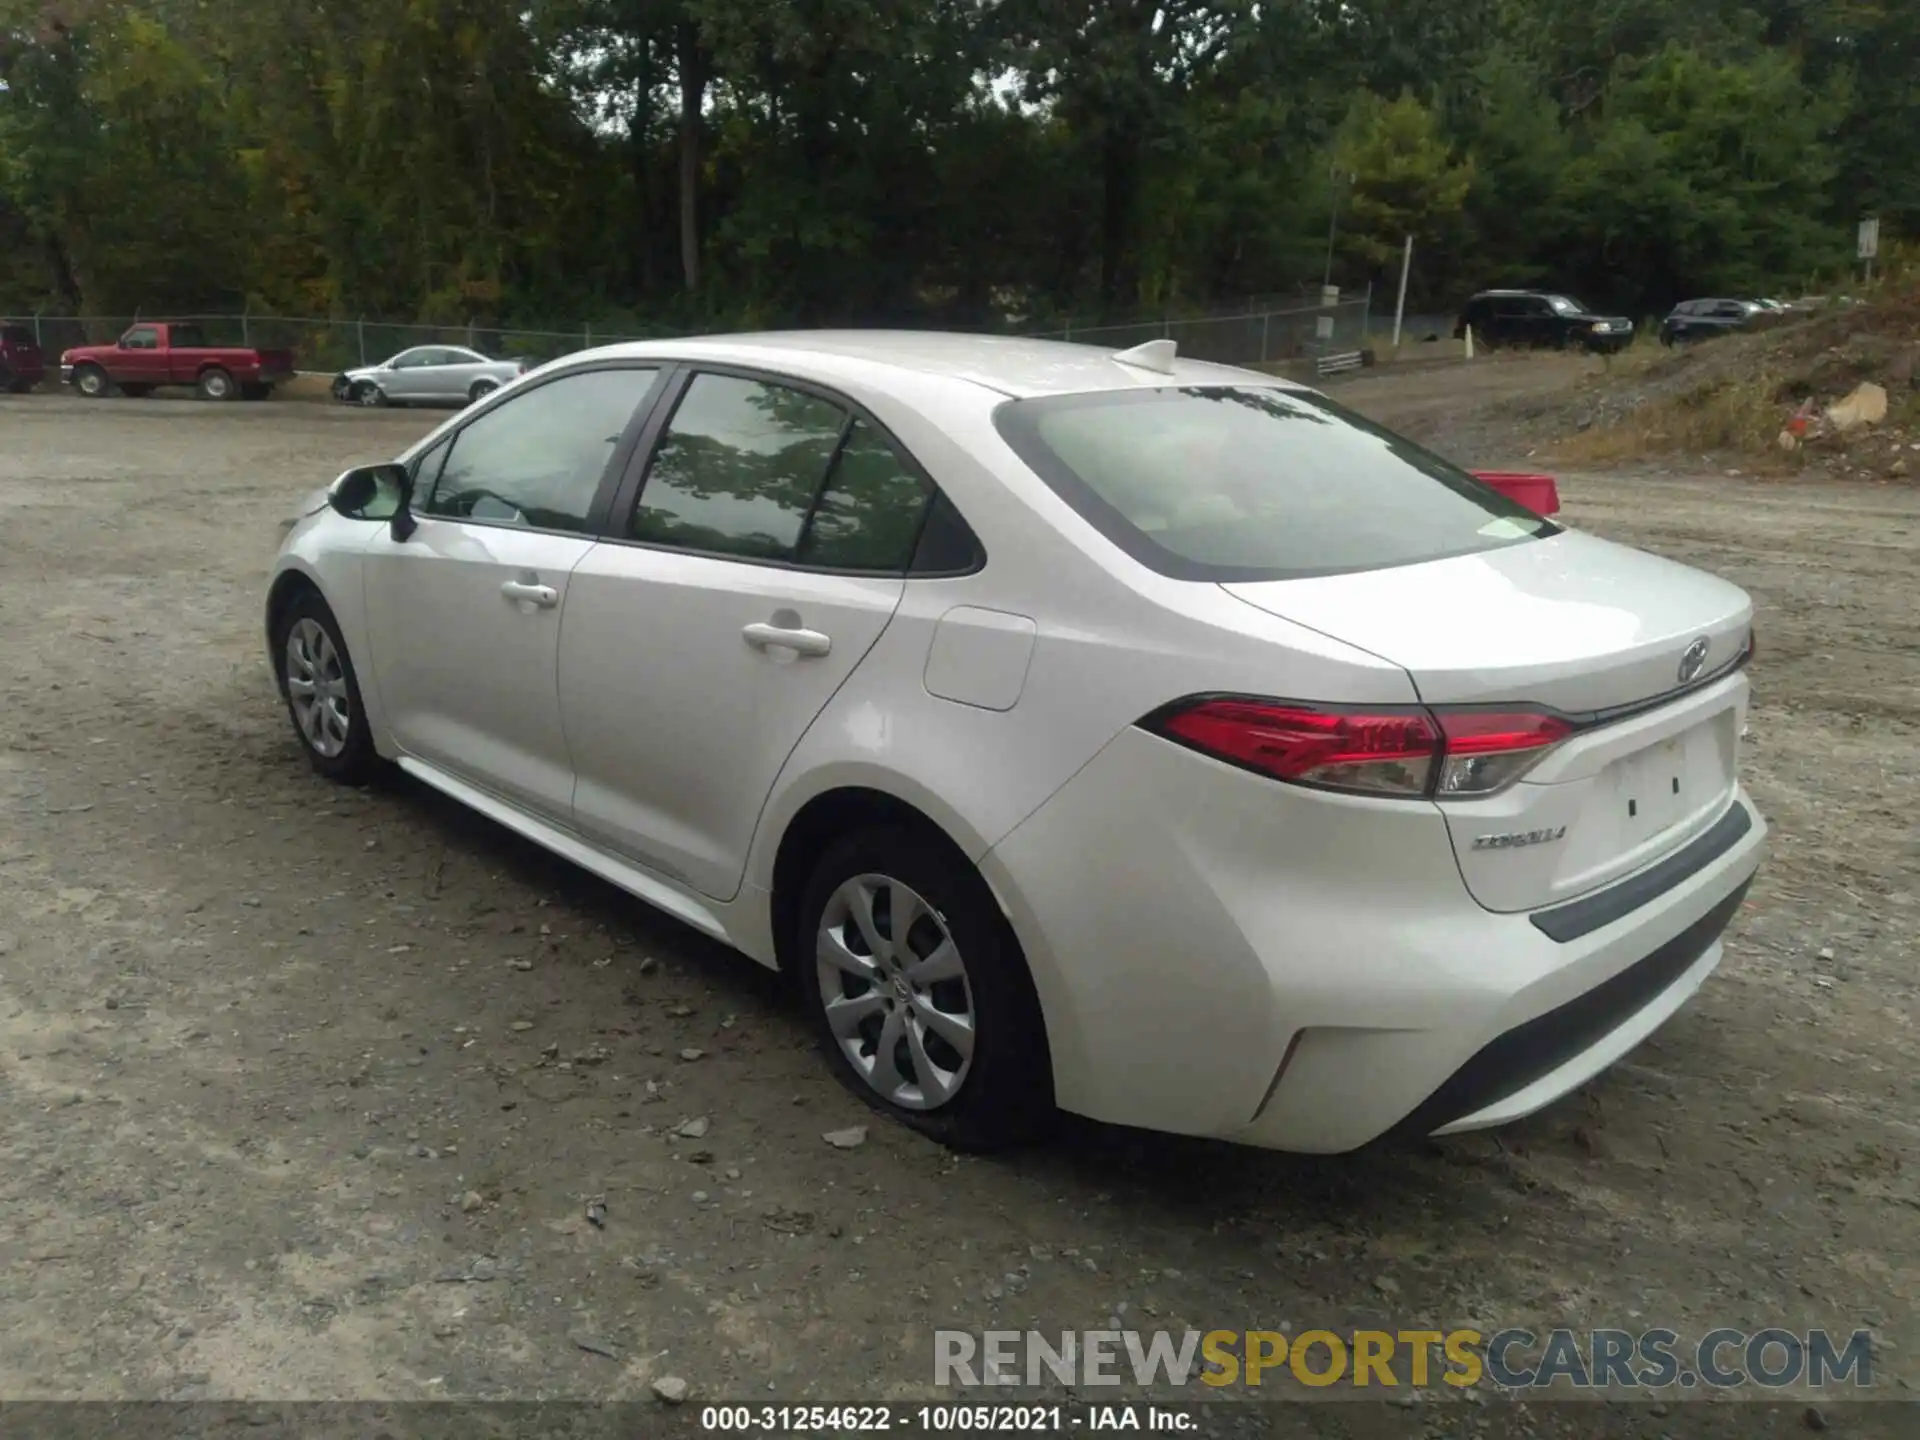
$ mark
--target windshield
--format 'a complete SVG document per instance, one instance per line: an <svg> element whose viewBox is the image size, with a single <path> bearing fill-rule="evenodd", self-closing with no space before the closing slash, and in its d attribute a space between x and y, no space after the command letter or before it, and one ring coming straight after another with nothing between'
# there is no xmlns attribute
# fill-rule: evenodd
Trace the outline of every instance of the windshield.
<svg viewBox="0 0 1920 1440"><path fill-rule="evenodd" d="M1004 439L1045 482L1115 544L1152 569L1179 578L1225 582L1287 579L1390 567L1485 551L1557 533L1560 528L1438 457L1314 393L1276 388L1213 386L1106 392L1010 401L997 408L994 421Z"/></svg>
<svg viewBox="0 0 1920 1440"><path fill-rule="evenodd" d="M1574 299L1564 296L1556 295L1548 297L1549 303L1553 309L1562 314L1580 314L1591 313L1584 304Z"/></svg>

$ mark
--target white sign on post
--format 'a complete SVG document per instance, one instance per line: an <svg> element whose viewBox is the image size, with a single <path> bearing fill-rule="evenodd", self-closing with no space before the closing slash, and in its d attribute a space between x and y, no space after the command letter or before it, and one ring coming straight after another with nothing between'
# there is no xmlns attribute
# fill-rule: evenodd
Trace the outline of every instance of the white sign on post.
<svg viewBox="0 0 1920 1440"><path fill-rule="evenodd" d="M1858 229L1858 258L1862 260L1871 260L1878 257L1879 219L1875 217L1861 220Z"/></svg>

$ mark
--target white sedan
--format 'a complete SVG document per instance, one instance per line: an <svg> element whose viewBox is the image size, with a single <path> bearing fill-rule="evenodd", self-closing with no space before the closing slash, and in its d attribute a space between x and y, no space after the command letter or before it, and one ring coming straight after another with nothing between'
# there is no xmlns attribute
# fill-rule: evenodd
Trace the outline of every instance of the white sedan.
<svg viewBox="0 0 1920 1440"><path fill-rule="evenodd" d="M1765 827L1737 780L1753 607L1734 585L1549 521L1319 394L1260 374L1178 359L1165 341L1122 353L1021 339L875 332L743 336L627 345L576 355L508 385L389 463L348 471L288 524L265 605L270 656L301 744L322 775L357 783L387 762L795 980L831 1065L868 1102L953 1145L989 1147L1029 1132L1057 1107L1102 1120L1308 1152L1496 1125L1536 1111L1622 1057L1698 990L1760 861Z"/></svg>

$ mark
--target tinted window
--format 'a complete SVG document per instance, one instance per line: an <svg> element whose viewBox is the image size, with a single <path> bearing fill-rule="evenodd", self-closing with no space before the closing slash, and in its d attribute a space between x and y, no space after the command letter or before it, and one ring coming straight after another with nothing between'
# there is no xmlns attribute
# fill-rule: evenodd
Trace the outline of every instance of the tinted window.
<svg viewBox="0 0 1920 1440"><path fill-rule="evenodd" d="M951 574L969 571L983 563L984 559L979 542L945 493L936 493L922 529L911 566L915 574Z"/></svg>
<svg viewBox="0 0 1920 1440"><path fill-rule="evenodd" d="M459 430L423 513L574 532L587 530L589 511L607 465L632 415L656 378L654 369L617 369L570 374L516 395Z"/></svg>
<svg viewBox="0 0 1920 1440"><path fill-rule="evenodd" d="M0 341L10 344L31 346L36 344L33 332L25 327L14 325L0 326Z"/></svg>
<svg viewBox="0 0 1920 1440"><path fill-rule="evenodd" d="M1380 568L1493 549L1556 533L1559 528L1412 443L1308 392L1252 387L1192 387L1108 392L1006 402L994 414L1003 437L1049 485L1121 548L1152 568L1183 578L1221 580L1277 579Z"/></svg>
<svg viewBox="0 0 1920 1440"><path fill-rule="evenodd" d="M195 325L174 325L171 329L171 344L173 348L207 348L207 342L201 328Z"/></svg>
<svg viewBox="0 0 1920 1440"><path fill-rule="evenodd" d="M907 568L920 533L933 487L906 466L889 444L866 421L853 422L806 529L797 557L801 563L826 568L900 571Z"/></svg>
<svg viewBox="0 0 1920 1440"><path fill-rule="evenodd" d="M692 379L655 451L628 530L634 540L755 559L791 559L848 417L841 408L815 396L783 386L730 376L701 373Z"/></svg>
<svg viewBox="0 0 1920 1440"><path fill-rule="evenodd" d="M390 369L407 369L423 367L433 362L436 352L427 348L418 348L400 354L391 361Z"/></svg>
<svg viewBox="0 0 1920 1440"><path fill-rule="evenodd" d="M148 326L129 330L124 337L127 348L138 349L158 349L157 331Z"/></svg>

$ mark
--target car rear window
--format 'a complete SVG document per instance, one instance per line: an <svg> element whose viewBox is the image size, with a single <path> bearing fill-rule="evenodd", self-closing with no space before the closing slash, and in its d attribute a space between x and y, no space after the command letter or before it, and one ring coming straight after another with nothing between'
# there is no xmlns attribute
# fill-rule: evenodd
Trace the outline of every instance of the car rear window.
<svg viewBox="0 0 1920 1440"><path fill-rule="evenodd" d="M1491 550L1558 533L1559 527L1414 444L1311 392L1252 386L1212 386L1113 391L1008 401L995 410L995 425L1008 444L1055 492L1119 547L1154 570L1178 578L1226 582L1288 579L1392 567Z"/></svg>
<svg viewBox="0 0 1920 1440"><path fill-rule="evenodd" d="M33 332L28 328L16 325L0 326L0 341L14 345L33 346L35 342Z"/></svg>

